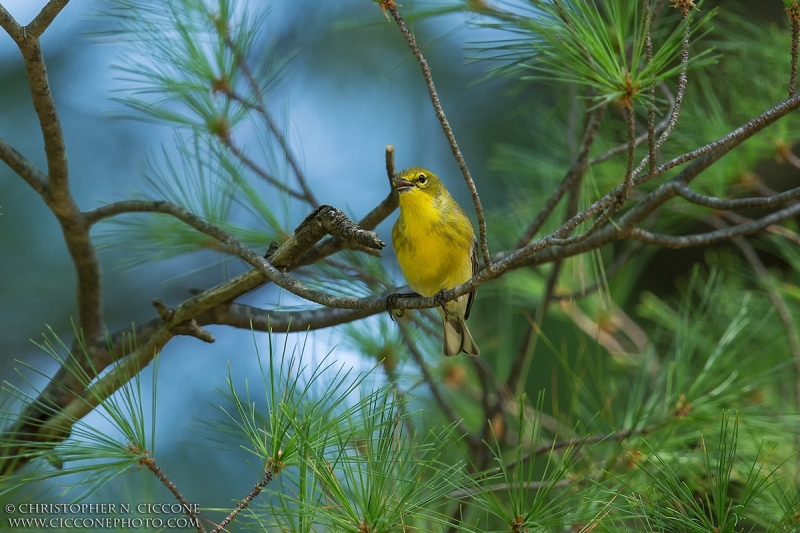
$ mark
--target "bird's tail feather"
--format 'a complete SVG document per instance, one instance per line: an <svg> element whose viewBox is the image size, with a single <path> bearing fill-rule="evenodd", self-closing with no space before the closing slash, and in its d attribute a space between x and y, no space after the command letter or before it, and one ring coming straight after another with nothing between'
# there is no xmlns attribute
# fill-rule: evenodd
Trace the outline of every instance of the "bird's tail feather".
<svg viewBox="0 0 800 533"><path fill-rule="evenodd" d="M464 352L474 356L480 355L480 351L473 339L468 329L465 321L463 317L450 315L443 316L444 330L444 337L443 354L448 357L454 356L463 351Z"/></svg>

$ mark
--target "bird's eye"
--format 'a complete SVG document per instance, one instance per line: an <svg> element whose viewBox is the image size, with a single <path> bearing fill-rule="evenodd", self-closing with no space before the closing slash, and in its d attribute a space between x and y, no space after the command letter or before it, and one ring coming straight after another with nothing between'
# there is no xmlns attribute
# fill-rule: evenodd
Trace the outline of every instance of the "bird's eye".
<svg viewBox="0 0 800 533"><path fill-rule="evenodd" d="M427 179L425 175L424 174L420 174L418 177L418 183L421 184L421 185L426 183Z"/></svg>

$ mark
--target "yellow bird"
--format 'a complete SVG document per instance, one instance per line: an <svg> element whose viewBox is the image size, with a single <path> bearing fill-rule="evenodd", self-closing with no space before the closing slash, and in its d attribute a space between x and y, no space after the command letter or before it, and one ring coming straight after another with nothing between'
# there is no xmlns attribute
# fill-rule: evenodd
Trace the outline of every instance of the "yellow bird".
<svg viewBox="0 0 800 533"><path fill-rule="evenodd" d="M472 225L469 219L435 174L423 168L412 167L397 174L393 181L393 185L399 194L400 215L392 230L393 245L400 267L409 286L420 295L430 298L443 290L451 289L471 279L478 269L477 246ZM480 352L466 325L475 296L475 290L439 308L443 320L444 334L443 355L450 357L462 352L477 356Z"/></svg>

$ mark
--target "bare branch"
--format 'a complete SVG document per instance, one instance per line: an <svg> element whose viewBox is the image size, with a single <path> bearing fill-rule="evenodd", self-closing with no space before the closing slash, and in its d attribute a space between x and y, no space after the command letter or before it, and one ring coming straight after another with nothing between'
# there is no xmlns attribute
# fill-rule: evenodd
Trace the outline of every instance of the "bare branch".
<svg viewBox="0 0 800 533"><path fill-rule="evenodd" d="M4 7L0 3L0 27L4 29L13 40L18 43L22 40L25 30Z"/></svg>
<svg viewBox="0 0 800 533"><path fill-rule="evenodd" d="M413 36L406 25L404 19L400 14L395 3L386 1L380 4L391 14L421 67L436 115L439 120L452 152L460 168L469 189L471 193L478 221L480 246L485 268L491 269L492 265L487 242L486 225L484 214L478 192L467 166L439 100L433 81L429 65L422 54Z"/></svg>
<svg viewBox="0 0 800 533"><path fill-rule="evenodd" d="M272 480L274 473L272 467L268 465L262 478L245 497L242 502L236 504L236 508L221 522L209 533L219 533L225 529L227 525L231 523L240 512L248 507L249 505L262 491Z"/></svg>
<svg viewBox="0 0 800 533"><path fill-rule="evenodd" d="M517 242L515 247L520 248L528 243L541 228L563 196L572 188L577 181L581 179L587 167L587 159L597 135L602 118L605 110L605 106L596 109L590 113L585 132L581 144L580 153L560 184L545 202L542 208Z"/></svg>
<svg viewBox="0 0 800 533"><path fill-rule="evenodd" d="M673 187L677 195L682 197L692 203L716 209L730 210L735 209L770 208L784 204L800 198L800 187L770 196L765 197L734 199L729 200L712 197L700 194L693 191L688 187L684 185L676 183Z"/></svg>
<svg viewBox="0 0 800 533"><path fill-rule="evenodd" d="M63 8L68 4L69 0L50 0L42 9L39 14L24 28L28 36L37 38L43 34Z"/></svg>
<svg viewBox="0 0 800 533"><path fill-rule="evenodd" d="M675 98L663 82L659 86L662 91L669 101L669 112L659 124L655 127L654 134L662 133L667 127L675 105ZM628 143L626 142L611 149L604 153L589 160L589 167L603 162L617 155L624 153L628 150ZM637 147L644 142L648 140L649 132L645 133L636 137L635 144Z"/></svg>
<svg viewBox="0 0 800 533"><path fill-rule="evenodd" d="M787 12L791 20L792 26L791 64L791 69L789 85L789 98L795 95L798 59L798 41L800 38L800 6L796 0L792 0L792 7L786 9Z"/></svg>
<svg viewBox="0 0 800 533"><path fill-rule="evenodd" d="M0 159L9 166L12 170L26 181L35 191L41 195L47 194L47 177L40 170L21 154L12 146L4 140L0 138Z"/></svg>
<svg viewBox="0 0 800 533"><path fill-rule="evenodd" d="M539 328L545 317L552 299L562 267L563 262L559 260L553 263L552 270L547 278L545 292L538 304L533 319L526 312L526 317L530 323L525 335L519 347L515 358L512 363L508 377L507 388L520 395L527 382L527 377L529 366L537 345Z"/></svg>
<svg viewBox="0 0 800 533"><path fill-rule="evenodd" d="M714 142L708 143L702 147L677 157L657 168L654 177L658 177L667 171L679 165L706 155L730 143L736 146L775 121L800 107L800 96L796 95L780 103ZM639 172L634 171L634 186L650 180L650 176L638 176Z"/></svg>
<svg viewBox="0 0 800 533"><path fill-rule="evenodd" d="M755 233L764 229L768 226L796 215L800 213L800 204L796 204L751 222L738 225L723 229L705 233L678 237L651 233L635 227L628 235L633 239L669 248L680 248L692 246L712 244L718 242L732 239L735 237Z"/></svg>
<svg viewBox="0 0 800 533"><path fill-rule="evenodd" d="M556 441L550 444L539 446L523 456L519 462L517 460L506 463L504 467L507 470L518 466L532 458L549 452L566 448L573 448L589 444L595 444L605 442L617 442L622 441L630 437L646 435L654 428L633 428L631 429L621 430L611 433L561 441ZM497 469L488 473L489 474L499 473L501 469Z"/></svg>
<svg viewBox="0 0 800 533"><path fill-rule="evenodd" d="M784 160L796 168L800 169L800 158L795 155L794 154L790 145L782 143L779 143L776 147L777 153L779 157L778 160Z"/></svg>
<svg viewBox="0 0 800 533"><path fill-rule="evenodd" d="M193 518L199 533L206 533L204 528L200 521L199 517L195 511L195 506L189 503L182 494L177 487L155 461L152 457L146 456L138 462L145 466L172 492L175 497L182 505L184 512Z"/></svg>
<svg viewBox="0 0 800 533"><path fill-rule="evenodd" d="M280 181L265 170L243 152L238 146L234 144L232 138L228 135L217 135L221 142L229 151L247 167L257 175L273 186L295 198L302 200L306 199L303 193L296 191Z"/></svg>
<svg viewBox="0 0 800 533"><path fill-rule="evenodd" d="M649 101L647 135L648 145L649 175L651 179L655 172L656 164L656 154L655 137L656 133L655 122L656 105L655 96L655 84L650 88ZM652 37L652 29L653 17L651 13L651 4L650 0L646 0L644 9L645 29L645 52L647 64L650 65L653 60Z"/></svg>
<svg viewBox="0 0 800 533"><path fill-rule="evenodd" d="M688 16L689 10L684 8L682 19L685 25L680 62L680 71L678 81L677 91L674 104L666 127L664 131L656 142L652 153L654 154L668 139L673 131L678 119L688 80L687 73L690 47L691 21ZM632 174L637 177L642 171L650 158L650 154L648 157L644 158L636 168ZM655 177L652 168L649 174L649 179Z"/></svg>
<svg viewBox="0 0 800 533"><path fill-rule="evenodd" d="M394 153L394 146L387 145L385 154L387 174L390 185L390 191L386 198L368 214L358 222L359 226L366 230L373 230L391 214L396 210L399 204L398 192L391 185L391 180L395 176ZM325 257L348 246L347 242L335 237L325 239L306 252L298 261L298 266L302 266L312 264Z"/></svg>
<svg viewBox="0 0 800 533"><path fill-rule="evenodd" d="M267 310L236 303L223 303L208 310L196 317L197 323L201 325L225 325L243 329L252 328L257 331L294 332L302 332L321 329L351 322L384 312L372 310L319 308L311 310L289 311L280 312Z"/></svg>
<svg viewBox="0 0 800 533"><path fill-rule="evenodd" d="M628 145L628 151L625 175L621 192L618 200L617 205L621 206L628 197L633 184L632 180L633 176L632 172L633 166L633 162L635 155L635 116L631 103L624 108L624 113L627 127ZM654 171L651 167L651 176Z"/></svg>
<svg viewBox="0 0 800 533"><path fill-rule="evenodd" d="M259 102L254 104L239 96L231 89L226 91L227 95L246 106L254 109L263 117L268 128L278 142L303 192L303 199L315 208L320 205L309 186L304 174L286 138L267 108L264 94L253 73L249 67L243 55L231 39L230 33L226 31L225 38L226 45L237 58L237 64L244 74L252 91Z"/></svg>
<svg viewBox="0 0 800 533"><path fill-rule="evenodd" d="M71 200L69 189L67 156L60 122L50 89L40 44L38 39L26 39L20 45L27 72L34 108L38 117L43 137L47 163L51 200L55 203L62 203Z"/></svg>
<svg viewBox="0 0 800 533"><path fill-rule="evenodd" d="M765 227L765 231L781 236L790 241L800 246L800 235L792 231L785 227L776 225L775 224ZM752 221L752 219L742 216L736 213L723 211L718 213L719 217L727 220L736 224L739 224Z"/></svg>

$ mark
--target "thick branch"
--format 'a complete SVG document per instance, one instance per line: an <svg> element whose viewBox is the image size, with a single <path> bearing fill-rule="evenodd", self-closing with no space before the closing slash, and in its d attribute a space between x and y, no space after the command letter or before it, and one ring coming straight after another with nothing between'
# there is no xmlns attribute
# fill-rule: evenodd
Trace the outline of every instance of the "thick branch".
<svg viewBox="0 0 800 533"><path fill-rule="evenodd" d="M50 89L41 48L37 35L46 28L60 10L66 5L66 1L51 0L28 28L36 30L29 34L26 28L21 39L17 41L24 61L34 107L42 133L48 170L48 185L43 198L59 221L69 253L75 266L78 280L77 294L79 325L82 334L91 339L101 335L103 320L100 265L86 225L70 191L69 184L67 159L62 129Z"/></svg>
<svg viewBox="0 0 800 533"><path fill-rule="evenodd" d="M15 42L19 43L24 34L24 29L4 7L0 3L0 29L2 27Z"/></svg>
<svg viewBox="0 0 800 533"><path fill-rule="evenodd" d="M266 310L238 303L223 303L208 310L196 317L198 325L225 325L243 329L252 328L257 331L294 332L301 332L321 329L351 322L386 311L322 308L310 310L290 311L283 312Z"/></svg>

